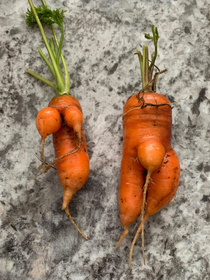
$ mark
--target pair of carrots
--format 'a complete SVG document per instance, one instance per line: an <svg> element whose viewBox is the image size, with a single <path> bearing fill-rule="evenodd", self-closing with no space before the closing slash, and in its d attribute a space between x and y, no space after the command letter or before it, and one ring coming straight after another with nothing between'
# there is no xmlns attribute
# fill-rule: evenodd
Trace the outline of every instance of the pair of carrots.
<svg viewBox="0 0 210 280"><path fill-rule="evenodd" d="M135 221L141 214L141 221L133 241L130 252L130 267L132 256L133 248L140 231L142 231L142 240L143 258L145 263L144 248L144 223L148 218L170 202L174 196L178 187L180 172L179 160L170 143L172 118L171 113L171 104L165 96L156 92L156 84L158 75L165 71L156 73L153 78L154 65L157 54L157 42L159 37L157 29L152 26L153 36L145 34L146 38L154 41L155 47L155 52L152 56L150 65L148 57L148 47L143 46L143 55L140 51L136 52L140 61L143 89L138 93L131 96L125 103L123 117L123 154L121 166L121 177L119 195L120 219L125 230L116 246L116 249L128 233L129 225ZM87 239L71 218L68 207L73 195L86 183L89 173L89 161L84 133L82 128L83 118L82 111L79 101L74 97L70 95L68 70L61 50L64 36L63 31L63 11L58 10L52 11L48 9L44 0L42 1L44 6L35 8L32 1L28 0L31 8L27 13L27 23L32 26L37 22L51 60L48 60L39 47L39 53L49 68L55 79L55 84L30 70L26 70L28 73L49 85L59 94L51 100L48 106L39 112L36 119L36 124L38 131L42 138L42 145L41 154L43 161L38 169L45 169L39 174L46 173L55 163L58 172L59 178L64 190L62 208L80 233ZM46 137L52 134L55 152L55 160L46 166L44 152L44 145ZM43 23L49 25L52 29L53 36L48 43L41 23L40 16ZM61 32L60 41L58 41L53 25L56 22ZM64 76L61 69L60 59L63 65Z"/></svg>

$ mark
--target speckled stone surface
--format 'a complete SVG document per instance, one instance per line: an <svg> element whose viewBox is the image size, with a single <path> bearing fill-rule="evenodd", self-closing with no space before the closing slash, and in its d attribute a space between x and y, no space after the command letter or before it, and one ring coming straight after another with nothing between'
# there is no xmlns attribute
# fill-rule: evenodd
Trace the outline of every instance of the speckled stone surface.
<svg viewBox="0 0 210 280"><path fill-rule="evenodd" d="M95 0L47 1L48 7L66 9L64 53L70 73L72 94L80 100L84 114L84 125L90 159L90 175L87 183L74 197L70 205L70 212L73 218L90 240L85 241L76 230L61 209L62 199L62 189L55 169L51 169L48 173L34 179L28 178L37 173L36 168L40 163L35 154L40 148L40 138L35 126L35 119L39 110L47 105L54 94L53 90L26 74L27 67L51 79L48 68L44 66L37 52L38 46L44 47L41 37L37 29L32 30L25 25L25 14L28 4L26 0L2 0L0 4L0 114L1 118L0 125L0 218L1 222L0 241L0 280L58 279L85 280L147 280L210 280L210 172L210 91L210 68L209 64L210 44L210 4L208 0L160 1L132 1ZM132 53L145 42L143 33L150 32L152 23L158 26L160 35L157 64L161 70L168 67L169 71L161 76L158 82L158 91L166 95L172 102L187 97L185 101L180 101L173 109L172 143L179 157L182 169L179 189L172 205L163 209L149 219L145 226L145 241L146 267L142 261L141 241L139 237L134 250L132 272L129 268L128 261L129 249L139 222L130 225L130 233L116 252L114 247L123 231L120 221L117 197L119 184L122 141L122 110L126 99L141 88L141 83L138 59ZM53 158L53 144L50 136L45 149L48 162Z"/></svg>

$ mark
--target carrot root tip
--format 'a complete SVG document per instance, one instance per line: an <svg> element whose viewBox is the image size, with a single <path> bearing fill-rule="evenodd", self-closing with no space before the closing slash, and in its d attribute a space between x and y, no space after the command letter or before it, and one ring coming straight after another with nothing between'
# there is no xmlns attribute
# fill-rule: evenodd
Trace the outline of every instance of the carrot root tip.
<svg viewBox="0 0 210 280"><path fill-rule="evenodd" d="M62 209L66 211L65 212L67 216L72 223L81 235L87 240L89 239L85 236L85 235L79 228L73 220L70 214L69 209L67 204L67 207L64 209Z"/></svg>
<svg viewBox="0 0 210 280"><path fill-rule="evenodd" d="M145 223L147 219L148 219L150 215L147 214L147 212L144 216L143 220L140 223L134 238L131 246L129 258L130 270L132 267L132 257L134 246L138 237L139 233L141 232L143 223ZM144 263L145 265L145 261L144 259Z"/></svg>
<svg viewBox="0 0 210 280"><path fill-rule="evenodd" d="M129 232L128 227L126 227L124 233L123 233L115 247L115 251L117 249L126 236Z"/></svg>

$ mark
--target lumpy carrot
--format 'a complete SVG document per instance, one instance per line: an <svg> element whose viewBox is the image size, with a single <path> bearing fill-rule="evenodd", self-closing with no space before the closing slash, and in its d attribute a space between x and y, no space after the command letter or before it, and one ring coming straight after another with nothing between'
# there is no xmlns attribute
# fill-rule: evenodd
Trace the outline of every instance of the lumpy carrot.
<svg viewBox="0 0 210 280"><path fill-rule="evenodd" d="M125 230L116 246L116 249L128 233L129 225L135 221L141 215L141 221L131 246L130 255L130 268L131 266L132 256L134 245L139 234L142 230L142 240L143 258L145 264L144 247L144 224L147 219L169 203L174 196L178 188L180 173L180 167L178 158L175 152L171 146L171 137L172 109L169 100L163 95L155 92L156 86L157 76L160 72L152 79L152 73L154 66L154 60L152 60L153 65L150 70L148 63L148 50L145 46L143 49L143 56L139 51L137 52L140 61L143 85L143 89L138 93L131 96L126 102L124 106L123 119L123 154L121 166L121 178L119 192L119 197L120 219ZM151 38L149 34L146 34L148 39L153 39L157 47L157 39L159 38L157 30L153 28L153 37ZM153 58L157 56L154 53Z"/></svg>
<svg viewBox="0 0 210 280"><path fill-rule="evenodd" d="M33 26L37 22L50 58L50 60L45 56L39 47L39 52L41 56L46 63L55 79L56 84L48 80L30 70L27 70L28 73L49 85L57 91L57 95L50 101L48 106L39 112L36 119L36 125L39 133L42 139L42 147L40 152L43 162L37 169L45 169L39 175L45 173L55 164L63 190L63 199L62 210L65 210L67 216L86 240L87 238L78 227L73 220L69 212L69 204L74 194L84 185L88 178L89 172L89 160L84 132L82 127L83 119L83 115L81 106L78 100L70 94L70 87L68 71L61 49L64 35L63 30L63 14L65 11L56 10L52 11L48 9L44 0L42 1L44 5L43 8L39 7L35 8L32 1L28 0L31 7L27 12L27 19L26 21L29 26ZM46 137L53 134L53 140L55 152L55 160L46 166L44 152L44 145ZM45 35L39 16L44 23L51 26L53 35L49 43ZM53 22L57 24L61 32L60 41L59 43L53 26ZM60 58L62 62L64 71L64 75L63 73L60 64Z"/></svg>
<svg viewBox="0 0 210 280"><path fill-rule="evenodd" d="M53 140L55 151L55 157L60 158L66 155L65 157L61 159L56 162L56 166L58 173L60 181L64 189L62 210L66 210L68 207L68 205L76 191L77 191L84 185L87 180L89 172L89 158L87 153L87 149L85 137L82 127L82 110L79 102L75 99L67 95L63 95L55 98L50 101L49 106L57 110L62 115L64 120L63 125L57 132L53 134ZM67 155L69 151L76 150L79 144L79 149L74 153ZM71 110L73 113L71 116Z"/></svg>

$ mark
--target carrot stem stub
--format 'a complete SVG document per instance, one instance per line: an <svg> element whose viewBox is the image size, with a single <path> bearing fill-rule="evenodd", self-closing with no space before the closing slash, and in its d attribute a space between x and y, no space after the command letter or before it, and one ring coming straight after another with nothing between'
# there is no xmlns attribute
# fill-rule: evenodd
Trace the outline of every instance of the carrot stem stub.
<svg viewBox="0 0 210 280"><path fill-rule="evenodd" d="M128 233L129 225L135 221L140 216L141 220L131 246L129 257L130 269L132 266L132 256L135 243L141 231L143 260L146 264L144 249L144 224L149 217L157 212L169 203L175 195L179 184L180 172L180 166L178 158L175 152L171 146L171 137L172 109L169 100L163 95L156 92L156 84L158 76L167 70L160 71L155 62L157 55L157 43L159 38L158 29L152 26L152 31L153 35L145 34L145 38L153 40L155 47L155 52L151 56L151 62L149 63L148 47L143 46L143 53L137 50L136 53L139 58L143 88L137 93L128 98L124 106L123 117L123 153L121 165L121 176L119 192L119 197L120 219L125 230L117 244L115 249L119 246ZM155 67L160 72L156 72L153 78L153 71Z"/></svg>

